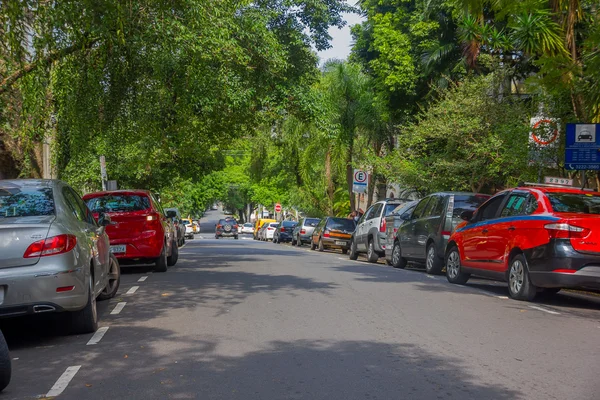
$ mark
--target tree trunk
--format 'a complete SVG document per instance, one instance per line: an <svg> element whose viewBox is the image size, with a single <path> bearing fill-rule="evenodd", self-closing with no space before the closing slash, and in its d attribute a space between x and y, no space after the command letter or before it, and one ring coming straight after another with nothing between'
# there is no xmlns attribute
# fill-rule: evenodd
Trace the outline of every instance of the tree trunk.
<svg viewBox="0 0 600 400"><path fill-rule="evenodd" d="M374 172L373 174L369 175L367 191L367 203L366 208L364 211L370 207L373 201L373 198L375 186Z"/></svg>

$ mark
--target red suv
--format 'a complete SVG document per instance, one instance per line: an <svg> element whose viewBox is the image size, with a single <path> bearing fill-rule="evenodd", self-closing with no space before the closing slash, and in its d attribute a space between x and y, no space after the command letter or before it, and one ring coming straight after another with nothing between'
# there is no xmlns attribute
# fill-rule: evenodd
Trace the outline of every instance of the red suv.
<svg viewBox="0 0 600 400"><path fill-rule="evenodd" d="M445 259L447 280L452 283L465 284L472 274L507 281L510 298L532 301L538 291L556 293L562 288L582 287L600 289L600 193L566 187L536 185L531 187L525 186L500 192L482 205L475 212L465 211L460 215L466 221L459 224L448 242Z"/></svg>
<svg viewBox="0 0 600 400"><path fill-rule="evenodd" d="M176 264L178 257L177 241L173 228L159 203L149 191L141 190L118 190L120 191L100 192L88 194L82 197L97 219L100 212L111 217L112 224L106 227L106 231L109 237L111 252L119 259L120 263L138 264L143 263L154 263L156 272L165 272L168 266L172 266Z"/></svg>

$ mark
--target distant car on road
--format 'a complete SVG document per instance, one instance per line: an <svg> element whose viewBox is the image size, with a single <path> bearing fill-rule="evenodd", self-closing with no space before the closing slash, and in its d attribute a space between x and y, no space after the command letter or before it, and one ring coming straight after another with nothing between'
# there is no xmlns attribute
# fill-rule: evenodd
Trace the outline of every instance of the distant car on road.
<svg viewBox="0 0 600 400"><path fill-rule="evenodd" d="M273 236L273 243L292 242L292 233L295 227L298 223L295 221L286 221L288 220L280 222L277 226Z"/></svg>
<svg viewBox="0 0 600 400"><path fill-rule="evenodd" d="M74 333L85 333L94 332L98 325L96 299L105 300L115 296L120 283L120 269L118 261L110 252L109 239L104 229L111 221L103 214L98 224L80 196L64 182L56 180L0 180L0 279L0 317L11 317L32 314L69 311L71 328Z"/></svg>
<svg viewBox="0 0 600 400"><path fill-rule="evenodd" d="M251 223L246 223L241 226L241 233L244 234L253 234L254 232L254 225Z"/></svg>
<svg viewBox="0 0 600 400"><path fill-rule="evenodd" d="M254 228L254 232L253 232L255 241L256 240L261 240L258 236L258 234L264 225L269 223L276 222L276 220L266 218L268 219L258 219L255 223Z"/></svg>
<svg viewBox="0 0 600 400"><path fill-rule="evenodd" d="M176 242L179 247L185 245L186 232L186 228L182 221L181 212L176 208L165 208L164 210L165 214L172 222L175 228L176 234Z"/></svg>
<svg viewBox="0 0 600 400"><path fill-rule="evenodd" d="M190 219L184 218L183 220L182 218L182 223L185 227L185 237L189 239L193 239L194 235L194 227L192 222Z"/></svg>
<svg viewBox="0 0 600 400"><path fill-rule="evenodd" d="M514 299L530 301L540 292L555 293L564 288L583 288L600 289L600 193L568 187L555 187L534 184L500 192L482 205L474 212L468 209L460 215L465 221L458 225L446 248L446 273L449 283L465 284L471 275L477 275L507 282L509 296Z"/></svg>
<svg viewBox="0 0 600 400"><path fill-rule="evenodd" d="M294 229L292 233L292 239L291 244L300 247L305 243L310 243L311 241L312 234L316 226L319 224L320 220L319 218L302 218L298 223Z"/></svg>
<svg viewBox="0 0 600 400"><path fill-rule="evenodd" d="M313 231L311 239L311 249L314 250L323 251L329 248L334 248L341 249L343 254L347 253L350 247L351 239L356 227L356 223L353 219L333 217L328 217L320 221Z"/></svg>
<svg viewBox="0 0 600 400"><path fill-rule="evenodd" d="M277 222L270 222L272 223L264 224L263 227L261 236L263 241L268 241L273 239L274 232L276 231L278 224Z"/></svg>
<svg viewBox="0 0 600 400"><path fill-rule="evenodd" d="M109 215L113 223L108 225L106 230L110 239L111 252L117 257L122 264L140 264L153 263L155 272L165 272L169 266L175 265L178 259L179 253L174 229L154 195L149 191L135 189L137 190L121 190L91 193L85 195L84 199L96 218L103 214Z"/></svg>
<svg viewBox="0 0 600 400"><path fill-rule="evenodd" d="M220 220L216 225L215 236L215 240L223 237L232 237L237 240L238 238L238 225L237 221L233 218L228 217Z"/></svg>

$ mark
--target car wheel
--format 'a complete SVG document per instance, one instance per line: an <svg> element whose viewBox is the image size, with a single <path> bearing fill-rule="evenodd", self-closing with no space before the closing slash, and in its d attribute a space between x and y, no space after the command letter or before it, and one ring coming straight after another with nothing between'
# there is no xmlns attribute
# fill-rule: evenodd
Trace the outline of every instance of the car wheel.
<svg viewBox="0 0 600 400"><path fill-rule="evenodd" d="M107 285L103 291L98 297L99 300L107 300L113 298L116 294L120 285L120 277L121 279L120 266L118 261L114 255L110 254L109 266L108 279Z"/></svg>
<svg viewBox="0 0 600 400"><path fill-rule="evenodd" d="M12 371L11 360L9 350L5 338L0 330L0 391L7 387L10 382L11 378Z"/></svg>
<svg viewBox="0 0 600 400"><path fill-rule="evenodd" d="M448 252L446 256L446 275L447 279L450 283L457 284L464 284L470 279L470 274L462 272L461 269L460 255L457 246L452 246Z"/></svg>
<svg viewBox="0 0 600 400"><path fill-rule="evenodd" d="M525 257L521 254L514 256L510 262L508 274L508 286L509 296L514 299L519 300L530 301L534 299L537 293L537 287L531 283Z"/></svg>
<svg viewBox="0 0 600 400"><path fill-rule="evenodd" d="M172 247L171 254L168 258L167 261L167 265L169 266L173 266L177 263L179 254L179 250L175 242L173 242Z"/></svg>
<svg viewBox="0 0 600 400"><path fill-rule="evenodd" d="M237 236L236 234L234 237L235 240L238 240L239 238L238 234Z"/></svg>
<svg viewBox="0 0 600 400"><path fill-rule="evenodd" d="M302 247L303 245L303 243L301 239L300 238L299 236L296 242L297 247Z"/></svg>
<svg viewBox="0 0 600 400"><path fill-rule="evenodd" d="M166 243L163 247L160 255L155 261L154 271L157 272L166 272L168 266L166 252Z"/></svg>
<svg viewBox="0 0 600 400"><path fill-rule="evenodd" d="M367 256L367 258L368 262L372 263L376 263L377 262L379 257L374 248L374 243L372 239L370 239L368 243Z"/></svg>
<svg viewBox="0 0 600 400"><path fill-rule="evenodd" d="M83 334L95 332L98 327L98 320L96 299L93 288L92 277L90 277L89 284L88 297L86 306L82 309L71 313L71 331L75 334Z"/></svg>
<svg viewBox="0 0 600 400"><path fill-rule="evenodd" d="M217 235L215 235L215 239L219 239L219 236Z"/></svg>
<svg viewBox="0 0 600 400"><path fill-rule="evenodd" d="M292 239L291 244L293 246L295 246L297 242L295 242L297 241Z"/></svg>
<svg viewBox="0 0 600 400"><path fill-rule="evenodd" d="M406 267L407 263L406 259L402 257L402 253L401 248L399 242L395 242L393 246L391 260L391 264L394 268L398 268L403 269Z"/></svg>
<svg viewBox="0 0 600 400"><path fill-rule="evenodd" d="M311 239L310 246L311 250L315 250L316 248L316 246L313 241L311 237Z"/></svg>
<svg viewBox="0 0 600 400"><path fill-rule="evenodd" d="M346 248L342 248L344 249L341 249L342 254L344 255L348 254L348 249Z"/></svg>
<svg viewBox="0 0 600 400"><path fill-rule="evenodd" d="M319 238L318 246L318 250L319 252L323 252L325 248L324 247L322 240L322 238Z"/></svg>
<svg viewBox="0 0 600 400"><path fill-rule="evenodd" d="M443 268L443 260L436 256L436 251L434 243L430 243L427 248L426 253L426 273L435 275L440 274Z"/></svg>
<svg viewBox="0 0 600 400"><path fill-rule="evenodd" d="M355 241L356 240L352 239L349 254L349 259L352 260L357 260L358 258L358 254Z"/></svg>

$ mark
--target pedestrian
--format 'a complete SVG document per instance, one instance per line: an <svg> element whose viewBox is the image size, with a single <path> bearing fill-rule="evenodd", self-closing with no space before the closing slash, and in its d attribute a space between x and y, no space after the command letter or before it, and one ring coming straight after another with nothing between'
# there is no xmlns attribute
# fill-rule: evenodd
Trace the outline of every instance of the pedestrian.
<svg viewBox="0 0 600 400"><path fill-rule="evenodd" d="M352 211L347 217L349 219L357 220L356 219L357 213L356 211Z"/></svg>

